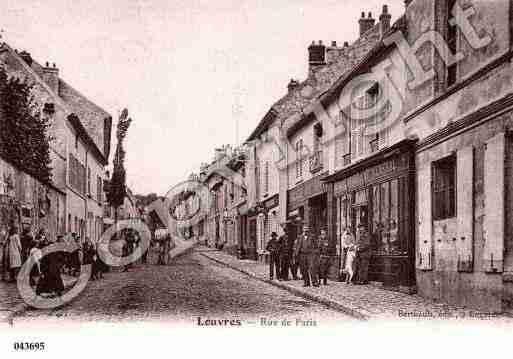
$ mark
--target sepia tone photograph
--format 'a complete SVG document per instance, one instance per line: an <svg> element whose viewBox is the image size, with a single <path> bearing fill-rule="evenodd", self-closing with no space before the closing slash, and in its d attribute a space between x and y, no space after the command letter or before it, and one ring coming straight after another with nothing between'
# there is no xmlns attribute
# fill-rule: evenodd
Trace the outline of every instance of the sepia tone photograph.
<svg viewBox="0 0 513 359"><path fill-rule="evenodd" d="M137 324L140 330L158 325L183 328L200 333L237 329L241 333L273 328L284 334L299 329L312 333L326 329L361 328L361 324L444 327L509 328L513 321L513 0L283 0L279 1L91 0L3 0L0 15L0 335L21 334L0 349L9 353L49 351L51 339L23 337L23 328L96 328Z"/></svg>

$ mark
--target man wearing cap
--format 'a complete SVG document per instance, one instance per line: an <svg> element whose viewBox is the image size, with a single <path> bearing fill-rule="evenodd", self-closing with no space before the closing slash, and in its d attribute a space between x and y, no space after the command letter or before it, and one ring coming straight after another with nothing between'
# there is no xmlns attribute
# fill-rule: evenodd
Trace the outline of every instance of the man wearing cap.
<svg viewBox="0 0 513 359"><path fill-rule="evenodd" d="M276 270L277 279L281 279L280 268L279 255L281 244L277 237L276 231L271 233L271 238L267 244L266 249L270 254L269 266L270 272L270 280L274 280L274 274Z"/></svg>

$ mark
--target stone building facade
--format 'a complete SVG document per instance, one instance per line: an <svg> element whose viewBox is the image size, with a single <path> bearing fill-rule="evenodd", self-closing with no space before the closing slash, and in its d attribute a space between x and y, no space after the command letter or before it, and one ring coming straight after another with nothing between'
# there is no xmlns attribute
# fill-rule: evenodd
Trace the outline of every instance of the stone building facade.
<svg viewBox="0 0 513 359"><path fill-rule="evenodd" d="M341 47L315 42L309 47L309 71L305 81L291 81L285 96L273 104L248 140L266 143L258 148L250 146L246 166L248 190L248 240L253 241L258 254L259 218L268 215L263 194L273 197L277 193L277 223L287 223L293 234L297 234L303 224L308 224L317 233L322 228L327 228L334 259L339 259L341 234L344 229L362 224L367 227L372 242L370 270L370 281L386 288L418 293L425 297L487 311L506 312L513 309L513 225L509 198L513 194L512 115L513 2L507 0L407 0L403 14L393 23L387 8L383 7L377 23L369 13L363 13L358 22L360 38ZM275 160L278 176L272 176L274 184L261 182L262 161L275 146L281 153ZM376 108L362 119L354 109ZM340 260L333 260L332 274L336 275L340 269ZM365 85L353 87L363 77L372 79ZM261 141L271 133L273 141ZM262 183L269 190L262 192Z"/></svg>
<svg viewBox="0 0 513 359"><path fill-rule="evenodd" d="M103 229L103 183L110 150L112 120L110 115L60 78L58 67L47 63L43 66L33 59L28 52L14 50L4 42L0 48L0 62L4 67L9 76L18 78L33 86L32 94L37 104L42 110L42 115L50 117L51 125L49 131L53 139L50 143L50 150L53 186L60 194L56 200L58 210L56 216L56 234L76 232L84 239L88 237L98 241ZM38 230L39 224L34 230Z"/></svg>

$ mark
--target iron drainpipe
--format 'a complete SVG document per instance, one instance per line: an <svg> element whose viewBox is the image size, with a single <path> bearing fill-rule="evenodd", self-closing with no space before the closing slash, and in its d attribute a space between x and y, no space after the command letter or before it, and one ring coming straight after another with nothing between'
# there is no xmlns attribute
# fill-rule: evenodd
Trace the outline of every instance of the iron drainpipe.
<svg viewBox="0 0 513 359"><path fill-rule="evenodd" d="M88 216L88 193L86 193L84 197L85 209L85 226L84 237L87 237L88 219L87 214ZM86 192L88 192L88 188L89 184L88 175L89 170L87 169L89 168L88 163L88 149L86 149L85 157L86 161L86 165L85 169L86 173L85 172L86 180ZM84 243L86 238L82 238L82 243Z"/></svg>

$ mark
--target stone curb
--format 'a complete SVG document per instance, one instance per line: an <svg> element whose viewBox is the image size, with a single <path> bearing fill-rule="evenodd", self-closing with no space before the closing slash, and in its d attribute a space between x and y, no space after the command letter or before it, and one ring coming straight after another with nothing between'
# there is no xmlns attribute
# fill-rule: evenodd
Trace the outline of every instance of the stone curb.
<svg viewBox="0 0 513 359"><path fill-rule="evenodd" d="M198 245L197 241L189 246L180 250L173 254L172 255L170 258L170 260L178 258L189 253L195 249ZM172 249L171 251L173 251ZM170 254L171 256L171 253Z"/></svg>
<svg viewBox="0 0 513 359"><path fill-rule="evenodd" d="M347 303L341 303L320 295L313 294L286 284L263 278L255 274L242 269L218 259L210 256L204 253L198 253L201 255L215 262L237 271L257 280L283 289L295 295L317 302L325 306L343 313L363 321L371 319L372 315L365 310L353 306Z"/></svg>

